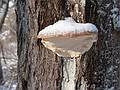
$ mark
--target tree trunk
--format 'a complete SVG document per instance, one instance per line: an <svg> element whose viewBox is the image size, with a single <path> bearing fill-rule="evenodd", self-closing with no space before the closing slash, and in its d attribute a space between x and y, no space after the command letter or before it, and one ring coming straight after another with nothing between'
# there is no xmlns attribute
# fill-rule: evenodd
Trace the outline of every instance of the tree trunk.
<svg viewBox="0 0 120 90"><path fill-rule="evenodd" d="M0 23L0 35L2 33L2 29L5 19L6 18L9 6L9 0L6 0L5 4L4 7L5 5L3 15L1 16ZM0 58L0 84L3 84L4 79L3 78L3 74L1 60L2 58ZM4 60L4 56L3 45L1 39L0 40L0 48L1 52L0 50L1 56L3 57ZM3 1L0 1L0 9L1 9L3 5Z"/></svg>
<svg viewBox="0 0 120 90"><path fill-rule="evenodd" d="M2 31L2 27L3 25L8 12L9 6L9 0L6 0L5 2L4 9L3 7L4 12L1 13L4 15L1 15L0 26L0 34ZM1 0L1 2L2 2L2 1ZM3 6L3 5L2 4L2 6Z"/></svg>
<svg viewBox="0 0 120 90"><path fill-rule="evenodd" d="M2 68L1 61L1 57L0 60L0 85L3 84L3 79L4 81L3 76Z"/></svg>
<svg viewBox="0 0 120 90"><path fill-rule="evenodd" d="M45 0L47 1L41 0L17 0L17 10L16 8L18 31L17 30L18 44L18 83L17 90L110 90L118 90L119 86L119 64L120 54L119 56L120 49L119 44L120 46L119 31L119 27L116 27L116 23L115 25L117 19L110 16L110 15L114 15L111 12L112 8L117 6L120 2L116 0L117 3L112 3L112 1L110 0L107 1L103 0L98 1L92 0ZM36 38L37 35L40 30L51 24L52 24L60 19L62 19L68 16L72 16L76 21L81 22L91 22L97 25L97 26L99 30L97 43L94 43L90 50L83 55L82 56L80 61L80 57L75 59L69 58L65 58L59 57L51 51L45 48L41 43L41 41ZM110 5L108 4L111 3Z"/></svg>
<svg viewBox="0 0 120 90"><path fill-rule="evenodd" d="M89 0L86 3L86 21L89 22L94 22L97 26L99 30L98 36L98 40L87 54L84 56L82 60L88 62L86 67L85 79L87 82L88 90L119 90L120 88L120 68L119 69L120 63L120 37L119 39L120 33L120 1L118 0L101 0L97 1L93 0L89 1ZM84 57L86 57L88 58L84 58Z"/></svg>

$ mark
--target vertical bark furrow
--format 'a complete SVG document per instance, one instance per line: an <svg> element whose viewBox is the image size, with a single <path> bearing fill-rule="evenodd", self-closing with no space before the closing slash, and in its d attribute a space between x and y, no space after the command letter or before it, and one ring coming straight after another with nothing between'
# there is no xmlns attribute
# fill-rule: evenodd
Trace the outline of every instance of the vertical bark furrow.
<svg viewBox="0 0 120 90"><path fill-rule="evenodd" d="M29 35L28 32L29 34L28 27L28 17L26 11L26 1L24 0L20 0L22 1L17 2L17 11L16 9L17 13L17 24L19 25L18 28L17 33L18 49L17 54L18 52L18 84L17 88L20 90L27 90L27 81L28 83L27 79L28 81L27 77L28 78L27 70L28 62L27 64L28 60L28 56L27 58L28 50L29 41L28 37L29 39Z"/></svg>
<svg viewBox="0 0 120 90"><path fill-rule="evenodd" d="M87 60L88 60L88 63L91 59L92 63L93 64L88 67L90 68L85 71L89 74L86 74L86 78L88 82L88 90L119 90L120 85L119 84L119 68L120 62L119 64L120 58L120 46L120 39L118 38L120 33L118 30L119 29L114 27L116 27L114 21L118 22L114 17L113 15L115 15L114 12L119 8L115 7L120 3L114 3L118 0L106 0L108 1L103 0L97 1L97 7L95 11L96 11L96 13L91 9L93 9L90 4L89 2L91 1L87 0L87 2L85 2L89 5L86 8L86 10L89 10L86 12L87 18L86 22L87 21L93 21L94 24L95 22L99 30L98 36L98 40L96 46L94 46L98 49L94 52L96 53L93 57L91 53L91 57L90 55ZM91 20L91 18L94 18L94 13L96 17L96 19ZM97 0L91 0L92 3L96 1ZM88 73L90 69L90 71L92 72ZM91 15L92 10L93 12ZM92 74L92 78L91 76ZM116 16L117 18L117 15Z"/></svg>
<svg viewBox="0 0 120 90"><path fill-rule="evenodd" d="M52 1L50 0L45 1L43 0L36 1L31 0L27 1L20 1L18 0L17 7L17 12L18 18L17 22L19 26L18 27L17 35L18 37L18 59L19 57L18 64L18 90L59 90L61 89L62 71L62 62L61 62L59 57L54 54L49 50L44 47L40 44L36 37L38 32L45 27L49 25L62 18L63 14L63 11L65 14L64 8L65 2L57 0Z"/></svg>

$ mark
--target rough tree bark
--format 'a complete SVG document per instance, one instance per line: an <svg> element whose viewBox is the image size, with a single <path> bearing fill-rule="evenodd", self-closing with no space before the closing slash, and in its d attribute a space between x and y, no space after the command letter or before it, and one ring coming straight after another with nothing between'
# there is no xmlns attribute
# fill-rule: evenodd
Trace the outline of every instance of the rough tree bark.
<svg viewBox="0 0 120 90"><path fill-rule="evenodd" d="M40 44L40 40L37 40L36 36L40 30L41 29L48 25L53 23L59 19L62 18L64 10L64 6L65 6L63 1L57 0L52 1L50 0L45 1L41 0L34 0L36 1L31 0L27 1L23 0L17 2L17 6L18 24L19 29L17 33L18 35L18 59L19 57L18 66L18 90L53 90L60 89L61 85L62 75L62 60L54 54L49 50L43 47L44 46Z"/></svg>
<svg viewBox="0 0 120 90"><path fill-rule="evenodd" d="M86 21L88 22L92 22L96 23L97 27L99 28L98 39L97 43L94 44L93 48L84 56L82 60L88 62L86 65L85 75L86 83L87 81L88 90L119 90L120 88L120 68L119 69L120 63L120 37L119 39L120 33L120 1L118 0L101 0L97 1L95 0L91 0L87 2L86 3ZM85 57L87 58L84 58Z"/></svg>
<svg viewBox="0 0 120 90"><path fill-rule="evenodd" d="M18 44L18 83L17 90L119 90L119 72L120 50L119 27L116 27L116 22L119 20L114 17L113 12L115 7L119 9L120 9L118 4L120 4L119 0L102 0L98 1L94 0L42 0L17 0L17 7L16 11L17 17L18 32L17 30ZM80 60L80 57L75 59L69 58L65 58L59 57L56 55L51 51L45 48L41 43L36 37L39 31L45 27L55 22L60 19L62 19L66 17L71 15L76 21L81 22L91 22L97 25L97 26L99 30L98 39L97 43L94 43L90 50L83 55L82 56ZM117 12L117 15L119 15L119 12Z"/></svg>

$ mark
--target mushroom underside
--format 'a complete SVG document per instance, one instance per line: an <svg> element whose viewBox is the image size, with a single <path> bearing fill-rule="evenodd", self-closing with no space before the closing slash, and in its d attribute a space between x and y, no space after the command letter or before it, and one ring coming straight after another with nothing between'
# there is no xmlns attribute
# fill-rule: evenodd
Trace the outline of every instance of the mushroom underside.
<svg viewBox="0 0 120 90"><path fill-rule="evenodd" d="M77 57L81 55L79 54L82 54L87 51L89 50L93 43L93 42L97 40L96 36L97 38L97 35L96 34L92 34L90 35L85 35L74 37L54 37L45 39L41 39L43 40L41 41L45 47L51 50L59 56L66 57Z"/></svg>

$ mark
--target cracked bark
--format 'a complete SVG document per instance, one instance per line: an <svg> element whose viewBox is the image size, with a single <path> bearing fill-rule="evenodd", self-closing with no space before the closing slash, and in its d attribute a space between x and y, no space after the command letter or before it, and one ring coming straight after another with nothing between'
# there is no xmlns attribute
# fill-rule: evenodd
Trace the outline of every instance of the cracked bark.
<svg viewBox="0 0 120 90"><path fill-rule="evenodd" d="M109 1L102 0L98 1L94 0L49 0L46 1L42 0L18 0L17 3L17 9L16 9L18 29L17 33L18 41L18 83L17 90L67 90L67 89L70 84L69 83L75 81L72 85L74 86L68 90L110 90L108 89L115 90L119 90L119 73L120 49L119 28L112 28L114 27L112 21L115 18L110 18L111 13L111 9L113 9L113 5L115 7L119 7L120 5L116 4L120 4L119 0L113 0L117 2L118 3L112 3L112 0L108 0ZM76 21L81 22L91 22L97 25L98 29L99 29L98 40L96 43L94 43L90 50L83 55L82 54L81 59L80 61L80 57L73 60L74 59L68 58L63 58L59 57L56 55L51 51L45 48L41 43L36 37L39 31L45 27L57 21L58 20L71 15ZM97 11L102 10L105 12L105 16ZM104 7L109 4L111 2L110 7ZM71 74L70 72L71 70L76 71ZM75 78L71 80L70 76L71 77ZM78 7L78 9L75 8Z"/></svg>
<svg viewBox="0 0 120 90"><path fill-rule="evenodd" d="M119 62L120 60L120 40L119 38L120 34L119 29L120 31L120 27L118 25L115 29L114 18L112 17L114 13L112 10L116 8L120 10L119 4L120 6L120 1L118 0L106 0L108 1L102 0L98 1L94 0L91 0L86 3L86 21L92 22L96 24L99 29L98 38L97 44L96 42L94 46L86 55L87 59L84 61L89 62L89 65L87 65L85 78L88 84L88 90L119 90L120 86L119 84L120 82L120 76L119 78L120 72L119 68L120 64ZM120 13L119 11L115 11L116 15L116 17L119 17ZM87 8L90 7L92 8ZM92 9L95 8L97 9Z"/></svg>

